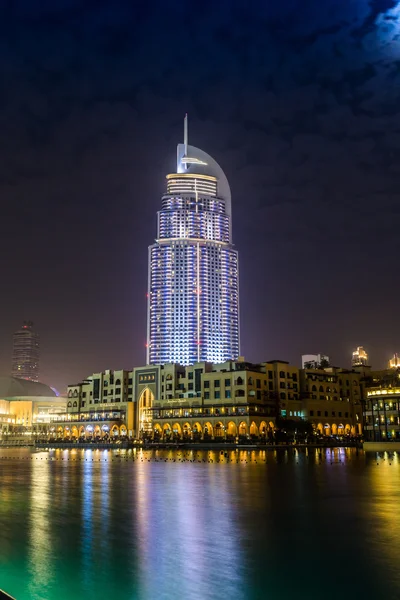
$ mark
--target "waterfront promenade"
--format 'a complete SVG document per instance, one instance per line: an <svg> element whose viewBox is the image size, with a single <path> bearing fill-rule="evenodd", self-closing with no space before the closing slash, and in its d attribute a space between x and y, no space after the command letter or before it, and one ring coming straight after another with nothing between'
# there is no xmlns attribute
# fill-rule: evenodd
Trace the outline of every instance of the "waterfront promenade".
<svg viewBox="0 0 400 600"><path fill-rule="evenodd" d="M266 443L249 440L238 442L213 440L197 442L191 441L161 442L146 442L135 440L121 440L114 442L105 442L101 441L95 442L71 441L58 440L52 441L33 440L27 441L5 441L0 442L0 447L33 447L41 449L72 449L76 448L93 449L112 449L116 450L121 449L135 448L154 449L222 449L257 449L268 450L298 448L316 448L355 447L362 448L362 442L356 439L343 441L337 440L330 438L326 438L309 444L303 443L287 443L283 442L275 443Z"/></svg>

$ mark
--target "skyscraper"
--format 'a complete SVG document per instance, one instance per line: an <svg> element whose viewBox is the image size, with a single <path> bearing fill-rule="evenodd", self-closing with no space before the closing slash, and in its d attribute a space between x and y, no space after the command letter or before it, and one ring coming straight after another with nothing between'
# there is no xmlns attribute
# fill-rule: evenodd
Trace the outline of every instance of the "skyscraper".
<svg viewBox="0 0 400 600"><path fill-rule="evenodd" d="M149 247L149 277L147 333L147 364L178 363L185 365L203 361L222 362L239 357L239 291L238 254L232 245L231 226L231 194L228 181L222 169L214 159L203 151L188 144L187 115L184 122L184 143L177 146L177 172L167 175L167 192L163 195L161 209L158 213L158 232L156 242Z"/></svg>
<svg viewBox="0 0 400 600"><path fill-rule="evenodd" d="M364 348L362 347L357 347L357 348L352 354L352 366L367 366L368 364L368 355Z"/></svg>
<svg viewBox="0 0 400 600"><path fill-rule="evenodd" d="M22 328L15 332L13 338L12 369L12 376L37 382L39 379L39 335L33 329L33 323L30 321L24 321Z"/></svg>

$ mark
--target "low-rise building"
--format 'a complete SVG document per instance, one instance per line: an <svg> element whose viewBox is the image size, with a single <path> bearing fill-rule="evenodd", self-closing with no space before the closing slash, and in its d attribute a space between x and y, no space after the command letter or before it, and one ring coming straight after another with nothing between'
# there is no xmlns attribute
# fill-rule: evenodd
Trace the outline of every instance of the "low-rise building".
<svg viewBox="0 0 400 600"><path fill-rule="evenodd" d="M368 442L380 442L400 440L400 369L391 367L385 370L375 371L370 370L364 373L364 407L363 411L364 423L364 439Z"/></svg>
<svg viewBox="0 0 400 600"><path fill-rule="evenodd" d="M74 440L81 439L103 439L134 436L134 407L133 396L132 371L120 370L106 370L105 372L93 374L80 383L68 386L67 403L67 410L62 414L57 416L53 421L51 429L51 437Z"/></svg>
<svg viewBox="0 0 400 600"><path fill-rule="evenodd" d="M302 416L313 424L313 427L323 435L362 435L362 402L363 392L362 383L363 377L359 372L333 367L322 369L301 369Z"/></svg>
<svg viewBox="0 0 400 600"><path fill-rule="evenodd" d="M58 396L52 388L42 383L11 377L0 377L0 438L5 441L19 438L23 439L27 436L35 437L46 436L53 418L66 410L66 399Z"/></svg>
<svg viewBox="0 0 400 600"><path fill-rule="evenodd" d="M281 359L255 364L239 359L219 364L202 362L187 366L173 364L141 366L130 370L109 370L91 375L78 384L68 386L67 411L53 420L51 433L53 437L73 440L82 439L88 440L113 439L120 437L166 440L232 439L243 438L264 439L272 436L278 420L309 420L322 435L360 435L362 426L362 389L363 373L335 368L300 369Z"/></svg>
<svg viewBox="0 0 400 600"><path fill-rule="evenodd" d="M395 440L400 441L400 387L389 387L375 387L367 388L364 409L364 438L366 441L379 442Z"/></svg>
<svg viewBox="0 0 400 600"><path fill-rule="evenodd" d="M239 360L226 362L221 364L199 363L186 367L178 367L174 365L165 365L160 368L161 380L161 394L158 398L151 395L145 407L138 402L138 421L141 425L140 434L165 440L174 439L211 439L216 438L235 439L239 437L265 437L274 429L277 410L275 389L270 389L268 371L265 364L256 365ZM142 427L144 411L152 425L152 430ZM142 390L140 398L146 392Z"/></svg>

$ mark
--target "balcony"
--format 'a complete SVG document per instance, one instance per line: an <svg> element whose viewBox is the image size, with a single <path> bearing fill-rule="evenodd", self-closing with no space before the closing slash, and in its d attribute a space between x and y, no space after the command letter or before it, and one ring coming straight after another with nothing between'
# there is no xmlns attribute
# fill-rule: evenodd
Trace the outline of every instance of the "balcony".
<svg viewBox="0 0 400 600"><path fill-rule="evenodd" d="M51 423L55 424L62 423L95 422L118 421L125 420L125 414L117 413L107 413L99 415L92 414L78 415L80 414L72 415L60 415L52 420Z"/></svg>

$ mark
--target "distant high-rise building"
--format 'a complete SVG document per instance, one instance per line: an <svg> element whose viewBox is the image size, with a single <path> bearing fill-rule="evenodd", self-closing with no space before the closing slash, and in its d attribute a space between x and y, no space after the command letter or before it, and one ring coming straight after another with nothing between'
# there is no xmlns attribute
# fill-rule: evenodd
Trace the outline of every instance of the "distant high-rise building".
<svg viewBox="0 0 400 600"><path fill-rule="evenodd" d="M368 355L364 348L360 345L352 354L352 366L367 366L368 364Z"/></svg>
<svg viewBox="0 0 400 600"><path fill-rule="evenodd" d="M218 363L237 359L239 355L239 287L238 254L232 243L231 224L231 194L228 181L222 169L212 157L201 150L188 144L187 121L185 116L184 143L177 146L177 167L175 173L167 175L167 190L162 199L161 209L158 213L158 230L156 242L149 249L149 270L147 340L147 364L177 363L187 365L202 361Z"/></svg>
<svg viewBox="0 0 400 600"><path fill-rule="evenodd" d="M389 365L388 365L390 369L395 369L400 368L400 359L397 353L395 353L392 359L389 360Z"/></svg>
<svg viewBox="0 0 400 600"><path fill-rule="evenodd" d="M303 369L307 368L311 368L315 369L329 367L329 357L325 355L321 354L313 355L309 354L307 355L302 355L302 367Z"/></svg>
<svg viewBox="0 0 400 600"><path fill-rule="evenodd" d="M33 329L33 323L30 321L24 321L22 327L14 333L13 340L12 367L12 376L19 378L37 382L39 379L39 335Z"/></svg>

